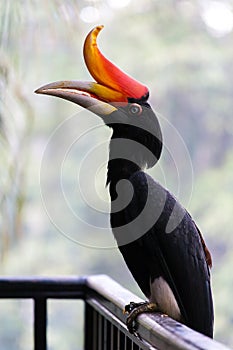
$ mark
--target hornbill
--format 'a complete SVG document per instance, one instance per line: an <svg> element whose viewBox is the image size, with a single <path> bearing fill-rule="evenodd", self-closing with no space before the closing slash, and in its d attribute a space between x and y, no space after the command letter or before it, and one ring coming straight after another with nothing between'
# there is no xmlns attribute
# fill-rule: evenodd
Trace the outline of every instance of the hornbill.
<svg viewBox="0 0 233 350"><path fill-rule="evenodd" d="M126 74L103 56L97 45L97 37L103 26L97 26L87 35L84 45L84 57L87 67L95 82L71 81L58 81L43 86L36 90L36 93L56 96L73 102L91 111L103 119L105 124L111 128L112 134L110 142L107 178L111 200L111 211L110 218L112 229L120 251L129 269L148 301L140 304L131 303L124 308L128 314L127 325L130 332L135 332L135 320L138 314L145 312L152 312L159 311L210 337L213 337L213 306L210 279L211 256L206 246L201 233L189 214L174 197L170 192L144 172L144 169L153 167L160 158L162 149L162 135L158 119L148 103L149 91L145 86Z"/></svg>

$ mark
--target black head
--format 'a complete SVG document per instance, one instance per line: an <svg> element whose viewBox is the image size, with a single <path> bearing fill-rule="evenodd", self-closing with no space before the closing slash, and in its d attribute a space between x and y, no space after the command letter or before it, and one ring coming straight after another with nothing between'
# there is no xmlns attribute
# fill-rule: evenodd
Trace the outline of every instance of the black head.
<svg viewBox="0 0 233 350"><path fill-rule="evenodd" d="M113 153L113 147L118 155L122 154L125 158L134 162L138 165L139 168L150 168L154 166L160 157L162 149L162 135L160 125L156 116L149 104L143 101L129 103L124 106L119 106L117 111L112 112L111 116L106 116L102 117L106 125L108 125L113 131L110 148ZM110 153L110 157L117 156Z"/></svg>

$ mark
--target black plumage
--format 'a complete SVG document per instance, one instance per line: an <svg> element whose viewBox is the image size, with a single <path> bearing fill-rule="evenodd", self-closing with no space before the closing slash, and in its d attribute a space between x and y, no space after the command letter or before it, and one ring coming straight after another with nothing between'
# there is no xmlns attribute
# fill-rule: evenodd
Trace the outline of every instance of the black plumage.
<svg viewBox="0 0 233 350"><path fill-rule="evenodd" d="M113 134L110 144L110 160L108 166L108 181L112 203L111 225L120 250L129 269L143 292L149 300L155 300L151 286L155 280L161 277L167 282L174 295L180 310L181 317L174 317L196 330L211 337L213 336L213 307L210 283L210 276L208 262L210 263L210 256L199 231L188 212L182 207L172 194L155 181L151 177L141 170L146 164L150 166L155 163L160 156L161 148L161 134L158 121L150 106L143 106L143 115L133 117L140 119L132 121L132 116L127 111L128 107L117 112L116 120L123 118L129 127L125 128L112 120L111 126L113 130ZM119 138L119 134L125 140L133 140L140 144L146 145L149 150L154 153L154 158L143 147L136 150L128 148L126 153L124 143L118 142L114 144L115 138ZM129 185L128 180L133 187L133 196L129 203L130 193ZM148 124L153 134L148 135ZM118 185L122 179L127 180L120 186ZM143 128L135 132L142 122ZM135 219L141 217L136 223L130 225ZM120 198L116 209L114 202ZM166 313L162 306L158 305L159 309ZM118 157L122 151L122 159ZM134 158L134 163L128 160ZM150 160L145 156L150 155ZM110 118L115 119L114 114ZM124 207L125 202L129 204ZM127 160L125 156L127 152Z"/></svg>

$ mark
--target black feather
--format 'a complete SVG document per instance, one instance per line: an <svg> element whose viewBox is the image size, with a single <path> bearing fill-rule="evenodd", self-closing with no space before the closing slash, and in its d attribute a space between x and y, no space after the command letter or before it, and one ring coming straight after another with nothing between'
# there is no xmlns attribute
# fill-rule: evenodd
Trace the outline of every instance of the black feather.
<svg viewBox="0 0 233 350"><path fill-rule="evenodd" d="M127 207L118 212L112 211L111 220L114 234L127 265L144 294L150 299L150 284L156 278L162 276L171 288L179 306L184 322L192 328L208 336L213 337L213 306L211 293L209 268L207 264L205 254L198 230L192 219L188 213L169 192L142 171L138 171L132 175L128 179L133 187L133 197ZM126 181L124 186L116 193L125 203L128 194L127 189L129 185ZM134 226L129 224L141 216ZM114 189L110 187L110 193ZM152 227L147 227L148 223Z"/></svg>

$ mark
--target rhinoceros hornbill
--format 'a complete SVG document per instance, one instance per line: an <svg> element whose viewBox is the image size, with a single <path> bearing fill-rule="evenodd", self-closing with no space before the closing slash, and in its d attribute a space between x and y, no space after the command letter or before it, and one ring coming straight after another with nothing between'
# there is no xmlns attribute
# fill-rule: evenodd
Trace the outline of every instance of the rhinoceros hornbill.
<svg viewBox="0 0 233 350"><path fill-rule="evenodd" d="M210 282L211 257L200 232L189 214L179 203L172 194L145 173L143 169L153 167L160 157L162 149L162 136L158 119L148 103L149 92L146 87L127 75L103 56L97 46L97 35L104 26L97 26L87 36L84 45L84 57L88 70L97 82L69 81L60 81L51 83L41 87L34 92L38 93L55 96L71 101L91 111L103 119L105 124L113 130L110 142L107 178L111 200L111 213L110 217L112 230L120 250L129 269L148 301L144 303L137 304L132 302L124 310L128 312L127 325L131 332L135 331L135 320L138 314L145 312L152 312L159 311L210 337L213 337L213 306Z"/></svg>

